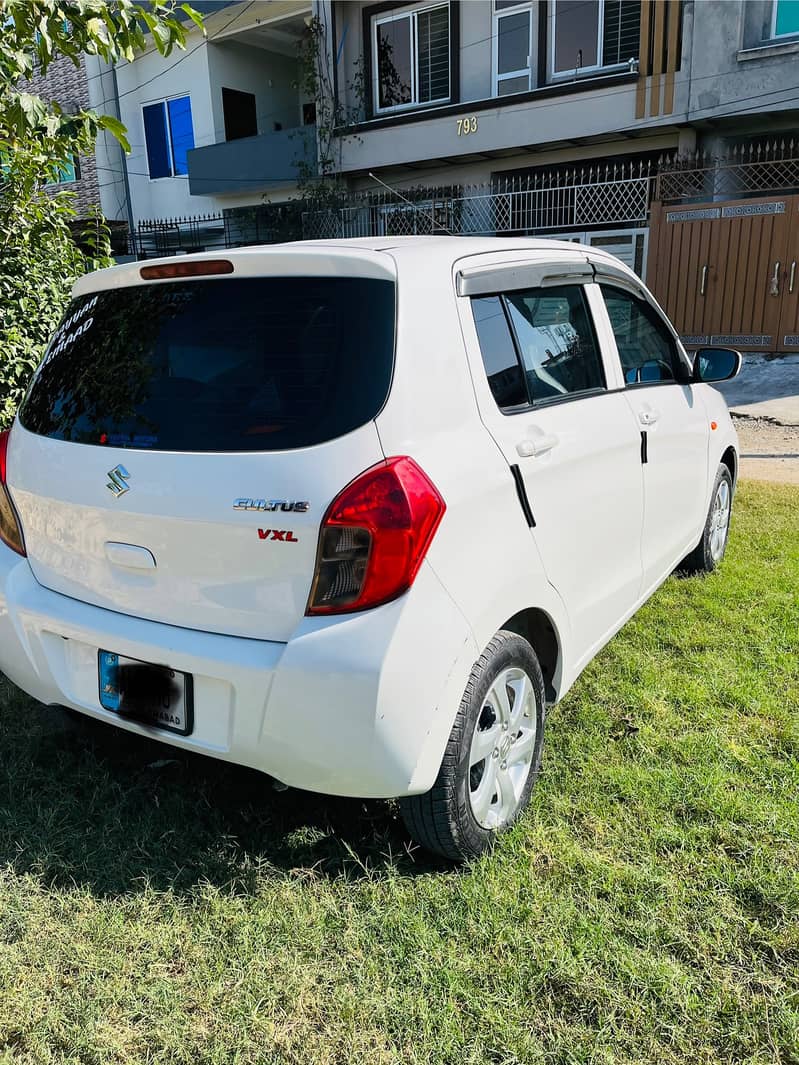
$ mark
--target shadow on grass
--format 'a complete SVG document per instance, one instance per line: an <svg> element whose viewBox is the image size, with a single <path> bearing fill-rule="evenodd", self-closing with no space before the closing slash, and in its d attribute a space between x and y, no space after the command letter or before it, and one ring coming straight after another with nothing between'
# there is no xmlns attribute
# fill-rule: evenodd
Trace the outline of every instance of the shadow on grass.
<svg viewBox="0 0 799 1065"><path fill-rule="evenodd" d="M17 874L31 873L51 885L80 884L99 895L117 895L145 888L194 893L204 882L236 893L251 894L266 879L344 878L359 880L428 873L449 868L411 845L395 804L326 797L293 790L277 793L264 775L122 732L88 718L74 719L57 708L43 708L19 694L0 683L0 864L12 867Z"/></svg>

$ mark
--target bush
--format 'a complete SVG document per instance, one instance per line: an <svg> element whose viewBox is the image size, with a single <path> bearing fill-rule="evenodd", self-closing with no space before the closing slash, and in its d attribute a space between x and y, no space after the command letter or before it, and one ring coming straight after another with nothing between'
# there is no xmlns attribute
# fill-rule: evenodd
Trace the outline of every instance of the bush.
<svg viewBox="0 0 799 1065"><path fill-rule="evenodd" d="M71 287L76 278L89 270L109 264L107 230L101 221L81 242L88 252L81 251L73 238L70 227L76 221L70 193L59 193L51 196L41 189L30 187L20 171L25 162L18 158L11 164L0 192L0 299L0 430L11 423L19 403L69 300Z"/></svg>

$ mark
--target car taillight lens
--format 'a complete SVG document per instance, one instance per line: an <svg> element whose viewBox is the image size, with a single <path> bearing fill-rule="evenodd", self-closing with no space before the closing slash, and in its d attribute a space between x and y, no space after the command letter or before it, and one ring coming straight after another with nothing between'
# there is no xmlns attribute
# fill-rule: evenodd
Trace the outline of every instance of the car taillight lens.
<svg viewBox="0 0 799 1065"><path fill-rule="evenodd" d="M0 435L0 538L6 545L19 554L25 556L26 552L20 523L6 487L7 454L9 431L2 431Z"/></svg>
<svg viewBox="0 0 799 1065"><path fill-rule="evenodd" d="M420 467L410 457L393 457L366 471L349 484L332 503L322 523L315 576L307 611L309 615L345 613L374 607L398 597L412 585L446 508L445 501Z"/></svg>

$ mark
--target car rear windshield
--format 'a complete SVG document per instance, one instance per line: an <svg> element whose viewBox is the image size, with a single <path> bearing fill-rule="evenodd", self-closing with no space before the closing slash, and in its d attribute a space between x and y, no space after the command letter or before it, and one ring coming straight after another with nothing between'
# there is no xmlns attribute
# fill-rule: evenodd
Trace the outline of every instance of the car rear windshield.
<svg viewBox="0 0 799 1065"><path fill-rule="evenodd" d="M125 448L198 452L273 451L311 446L340 436L374 419L387 398L393 367L395 286L390 280L296 277L197 280L151 284L89 294L75 299L51 342L19 414L25 429L54 439Z"/></svg>

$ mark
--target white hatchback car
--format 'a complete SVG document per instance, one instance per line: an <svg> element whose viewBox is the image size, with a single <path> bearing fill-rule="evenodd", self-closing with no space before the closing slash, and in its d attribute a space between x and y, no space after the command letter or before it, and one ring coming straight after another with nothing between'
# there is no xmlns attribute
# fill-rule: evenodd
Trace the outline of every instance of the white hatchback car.
<svg viewBox="0 0 799 1065"><path fill-rule="evenodd" d="M712 571L724 554L738 461L737 438L722 397L705 383L738 373L741 357L728 349L703 349L692 362L640 278L607 253L559 242L441 237L289 244L121 266L82 278L9 433L0 438L0 669L29 695L180 747L262 770L286 785L336 795L400 798L408 830L426 847L456 859L481 853L524 809L540 766L545 708L563 697L587 663L676 567Z"/></svg>

